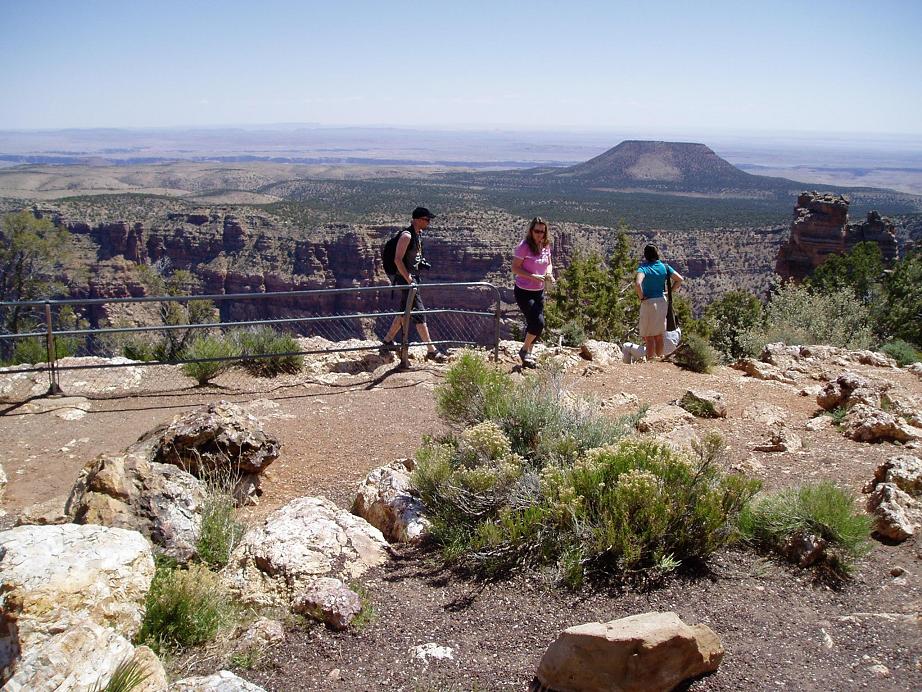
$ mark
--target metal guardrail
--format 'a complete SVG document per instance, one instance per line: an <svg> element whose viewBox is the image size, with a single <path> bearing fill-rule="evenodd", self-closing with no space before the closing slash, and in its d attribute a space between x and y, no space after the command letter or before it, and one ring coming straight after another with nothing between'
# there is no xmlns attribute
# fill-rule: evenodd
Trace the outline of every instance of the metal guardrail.
<svg viewBox="0 0 922 692"><path fill-rule="evenodd" d="M48 395L61 394L60 373L64 371L231 361L241 361L241 355L209 358L139 361L84 365L58 363L57 338L93 340L101 336L141 333L164 333L176 330L214 330L255 326L279 326L303 330L308 325L326 322L404 317L399 350L401 368L409 367L409 349L411 345L458 346L492 346L494 360L498 358L502 311L501 293L497 287L487 282L451 282L425 284L424 292L481 289L492 294L492 309L486 310L446 307L413 311L414 300L420 285L377 286L254 293L170 296L149 296L122 298L98 298L0 302L0 310L23 310L44 315L43 329L14 333L0 333L0 346L13 340L40 339L44 341L47 362L28 368L16 368L15 372L24 373L47 372L49 379ZM69 307L85 314L88 308L122 304L211 302L216 303L296 299L309 305L319 297L392 291L409 291L404 311L371 311L342 314L316 314L308 316L176 324L142 325L123 327L116 326L54 328L53 312L63 307ZM490 344L477 339L461 338L410 342L410 323L414 315L451 315L489 318L492 322ZM288 353L246 354L246 359L312 355L326 353L376 350L378 346L332 348L320 350L301 350Z"/></svg>

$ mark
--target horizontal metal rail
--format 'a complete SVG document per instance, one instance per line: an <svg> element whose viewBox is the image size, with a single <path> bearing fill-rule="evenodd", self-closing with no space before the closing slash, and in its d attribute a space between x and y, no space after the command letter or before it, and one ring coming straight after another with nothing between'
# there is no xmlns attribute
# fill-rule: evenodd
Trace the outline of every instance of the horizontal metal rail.
<svg viewBox="0 0 922 692"><path fill-rule="evenodd" d="M86 337L123 334L246 327L264 325L293 325L324 322L403 317L406 321L399 351L402 365L407 366L407 350L410 345L408 328L410 315L453 314L492 318L494 324L493 353L497 358L500 323L503 312L500 290L489 282L447 282L425 284L425 290L447 288L487 289L492 291L495 308L491 311L457 308L433 308L412 311L413 298L421 285L390 285L272 292L198 295L190 296L157 296L46 300L14 302L0 301L0 308L43 307L45 315L45 330L10 334L0 334L0 342L16 339L41 338L46 340L48 361L29 368L14 366L0 369L3 374L48 372L51 384L48 393L59 393L58 372L73 371L228 361L240 365L265 358L302 356L341 352L372 351L379 349L379 345L338 347L326 349L311 349L279 353L239 354L207 358L183 358L175 360L127 360L121 363L65 364L57 363L55 338ZM322 296L391 291L395 290L410 291L406 310L352 313L341 315L316 315L240 321L149 325L53 330L51 308L57 306L90 306L133 303L187 303L195 301L242 301L301 298L308 299ZM462 338L414 342L414 345L436 346L447 345L477 345L477 342Z"/></svg>
<svg viewBox="0 0 922 692"><path fill-rule="evenodd" d="M291 291L245 293L227 294L211 294L180 296L150 296L115 298L56 299L25 301L0 301L0 308L6 307L27 306L36 307L48 304L52 306L79 305L94 305L128 303L161 302L184 302L208 300L212 301L273 299L289 297L300 297L382 291L380 290L408 290L414 287L418 289L422 286L428 288L451 287L482 287L492 289L499 299L499 289L489 282L446 282L409 285L382 285L327 289L310 289Z"/></svg>

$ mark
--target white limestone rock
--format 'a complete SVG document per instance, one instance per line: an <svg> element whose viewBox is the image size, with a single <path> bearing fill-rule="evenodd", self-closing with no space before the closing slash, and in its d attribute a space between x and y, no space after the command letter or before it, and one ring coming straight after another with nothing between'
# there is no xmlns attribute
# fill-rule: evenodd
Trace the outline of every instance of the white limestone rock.
<svg viewBox="0 0 922 692"><path fill-rule="evenodd" d="M295 596L292 606L294 612L311 617L324 623L336 630L344 630L361 611L362 607L360 596L350 589L339 579L327 577L322 577L315 580L302 591Z"/></svg>
<svg viewBox="0 0 922 692"><path fill-rule="evenodd" d="M226 584L243 602L260 605L290 607L294 597L319 577L356 578L372 567L383 563L387 558L387 543L380 531L361 518L339 508L328 499L321 497L303 497L292 501L266 518L262 525L249 530L235 549L222 575Z"/></svg>
<svg viewBox="0 0 922 692"><path fill-rule="evenodd" d="M89 692L98 684L105 685L121 662L132 659L135 649L128 640L113 629L98 624L88 620L84 620L37 642L27 650L16 664L14 673L3 688L5 692L30 692L38 690L61 690Z"/></svg>
<svg viewBox="0 0 922 692"><path fill-rule="evenodd" d="M637 425L639 432L659 434L666 433L680 426L685 425L693 421L694 417L684 409L673 404L658 404L650 407Z"/></svg>
<svg viewBox="0 0 922 692"><path fill-rule="evenodd" d="M874 531L884 537L894 541L902 541L914 534L920 515L918 504L915 500L892 483L880 483L867 499L867 510L875 517Z"/></svg>
<svg viewBox="0 0 922 692"><path fill-rule="evenodd" d="M430 523L423 515L424 507L421 500L412 493L409 469L401 462L395 462L389 465L373 469L360 485L352 506L352 512L368 521L371 525L379 529L389 542L407 542L416 541L427 533Z"/></svg>
<svg viewBox="0 0 922 692"><path fill-rule="evenodd" d="M209 676L196 676L183 679L173 683L169 688L170 692L265 692L264 688L260 687L241 678L226 670L222 670Z"/></svg>
<svg viewBox="0 0 922 692"><path fill-rule="evenodd" d="M150 543L136 531L92 525L63 524L51 526L22 526L0 533L0 633L0 668L7 668L17 657L29 655L30 650L49 637L67 630L83 620L90 620L104 627L110 627L126 638L132 638L139 629L143 615L145 598L154 574L154 563Z"/></svg>

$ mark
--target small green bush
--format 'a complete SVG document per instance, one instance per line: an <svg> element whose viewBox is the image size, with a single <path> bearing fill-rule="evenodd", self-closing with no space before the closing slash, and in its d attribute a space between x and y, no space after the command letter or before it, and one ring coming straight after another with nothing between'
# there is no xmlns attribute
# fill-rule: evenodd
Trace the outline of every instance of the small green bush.
<svg viewBox="0 0 922 692"><path fill-rule="evenodd" d="M126 339L121 348L121 352L124 357L133 360L145 362L156 360L155 345L148 340L142 338Z"/></svg>
<svg viewBox="0 0 922 692"><path fill-rule="evenodd" d="M234 343L219 336L206 335L196 337L183 353L182 358L191 360L217 358L233 358L239 355L239 350ZM194 379L202 386L231 368L235 363L231 360L215 360L213 361L182 363L182 370L185 375Z"/></svg>
<svg viewBox="0 0 922 692"><path fill-rule="evenodd" d="M220 569L227 565L231 553L242 537L246 528L235 519L235 505L233 495L224 487L211 485L209 489L202 510L200 533L196 546L200 560L213 569Z"/></svg>
<svg viewBox="0 0 922 692"><path fill-rule="evenodd" d="M699 373L709 373L718 360L718 355L709 342L704 338L696 334L690 334L685 341L674 353L672 357L674 362L680 367Z"/></svg>
<svg viewBox="0 0 922 692"><path fill-rule="evenodd" d="M816 535L828 541L827 556L828 563L838 574L847 575L850 571L853 559L865 553L868 548L868 538L872 519L864 513L855 511L855 497L827 482L786 490L760 498L744 511L740 518L740 529L743 536L754 545L763 549L781 552L787 542L798 535Z"/></svg>
<svg viewBox="0 0 922 692"><path fill-rule="evenodd" d="M756 296L745 290L735 290L727 293L706 307L702 321L711 345L718 351L724 360L730 361L755 354L750 352L743 340L744 335L760 323L762 314L762 305Z"/></svg>
<svg viewBox="0 0 922 692"><path fill-rule="evenodd" d="M541 438L525 438L533 447L528 457L516 452L517 442L495 422L484 422L452 439L427 443L418 452L413 482L427 507L434 537L448 563L459 564L492 576L520 565L554 564L565 582L577 586L587 573L643 573L671 570L685 561L705 559L717 549L735 539L737 514L759 487L757 482L721 473L715 461L723 448L710 438L692 457L650 440L628 439L587 450L585 431L572 431L565 454L541 455Z"/></svg>
<svg viewBox="0 0 922 692"><path fill-rule="evenodd" d="M577 320L570 320L562 325L560 332L563 339L563 344L567 346L576 347L580 346L586 339L586 334L582 323Z"/></svg>
<svg viewBox="0 0 922 692"><path fill-rule="evenodd" d="M881 349L881 351L895 360L900 367L904 367L911 364L922 360L922 354L914 346L903 340L897 339L886 343Z"/></svg>
<svg viewBox="0 0 922 692"><path fill-rule="evenodd" d="M138 643L147 645L158 653L167 653L212 641L221 628L232 623L235 614L228 595L223 589L218 576L202 565L195 565L187 569L173 567L162 563L158 567L146 600L145 616L137 638Z"/></svg>
<svg viewBox="0 0 922 692"><path fill-rule="evenodd" d="M46 342L43 338L29 338L17 340L9 362L14 365L46 363L48 359L48 354ZM77 351L77 340L73 338L55 338L55 358L62 358L74 355Z"/></svg>
<svg viewBox="0 0 922 692"><path fill-rule="evenodd" d="M252 375L262 377L274 377L280 374L295 374L303 368L303 357L299 355L282 355L296 353L302 349L291 335L281 333L265 325L255 329L233 331L229 336L230 340L236 344L239 352L243 357L242 366ZM251 356L269 354L269 356L256 358Z"/></svg>
<svg viewBox="0 0 922 692"><path fill-rule="evenodd" d="M472 351L464 351L446 372L444 384L436 390L437 409L441 417L449 423L458 426L475 424L491 418L496 418L503 415L508 404L508 394L513 386L513 379Z"/></svg>

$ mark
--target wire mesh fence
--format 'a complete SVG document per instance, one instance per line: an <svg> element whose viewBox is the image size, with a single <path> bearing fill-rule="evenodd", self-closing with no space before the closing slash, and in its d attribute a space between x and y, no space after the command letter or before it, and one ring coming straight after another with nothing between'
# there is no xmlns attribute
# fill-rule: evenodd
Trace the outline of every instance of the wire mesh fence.
<svg viewBox="0 0 922 692"><path fill-rule="evenodd" d="M14 401L49 393L114 397L142 389L181 390L197 383L240 390L258 391L320 374L315 365L326 358L326 367L343 372L374 370L384 360L406 367L413 356L422 357L427 349L466 346L488 348L496 354L502 326L502 302L499 290L490 283L473 282L404 287L376 286L248 294L78 299L0 303L0 396L0 401ZM414 328L397 330L396 347L392 352L381 351L381 340L397 318L413 324L424 318L432 341L423 342ZM412 297L418 290L427 308L414 310Z"/></svg>

